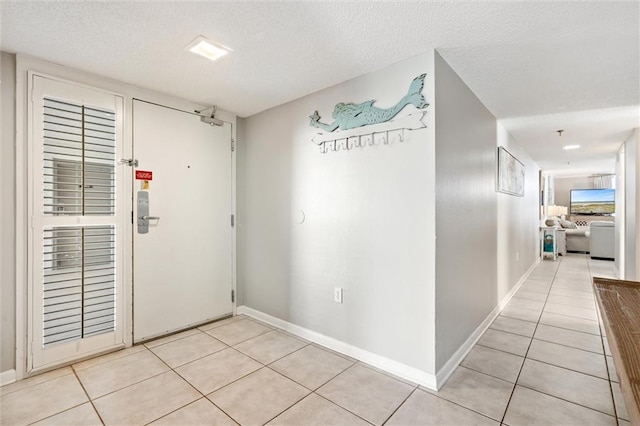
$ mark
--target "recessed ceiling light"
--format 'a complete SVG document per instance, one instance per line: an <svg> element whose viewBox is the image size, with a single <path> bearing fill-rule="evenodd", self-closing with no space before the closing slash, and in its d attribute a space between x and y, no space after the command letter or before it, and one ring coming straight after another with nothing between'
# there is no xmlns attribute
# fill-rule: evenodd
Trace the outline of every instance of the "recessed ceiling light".
<svg viewBox="0 0 640 426"><path fill-rule="evenodd" d="M571 150L580 148L580 145L566 145L562 147L564 148L562 149L567 150Z"/></svg>
<svg viewBox="0 0 640 426"><path fill-rule="evenodd" d="M213 61L214 61L222 57L232 51L227 47L212 43L201 36L199 36L185 47L184 51L185 50L202 56Z"/></svg>

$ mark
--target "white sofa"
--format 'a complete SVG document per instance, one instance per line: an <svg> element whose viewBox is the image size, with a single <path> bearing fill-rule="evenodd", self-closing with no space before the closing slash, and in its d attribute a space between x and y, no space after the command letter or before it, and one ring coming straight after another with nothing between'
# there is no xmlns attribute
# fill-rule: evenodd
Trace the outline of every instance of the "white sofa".
<svg viewBox="0 0 640 426"><path fill-rule="evenodd" d="M581 252L588 253L590 250L590 229L588 226L584 227L585 226L574 229L566 229L566 250L569 252Z"/></svg>
<svg viewBox="0 0 640 426"><path fill-rule="evenodd" d="M590 242L590 254L591 258L614 259L615 255L615 228L613 222L603 221L592 221L590 224L589 236Z"/></svg>

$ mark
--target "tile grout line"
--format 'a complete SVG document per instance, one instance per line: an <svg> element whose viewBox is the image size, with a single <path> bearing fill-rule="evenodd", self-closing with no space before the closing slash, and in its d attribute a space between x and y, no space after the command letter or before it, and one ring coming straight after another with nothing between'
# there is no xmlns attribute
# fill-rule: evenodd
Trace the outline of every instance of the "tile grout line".
<svg viewBox="0 0 640 426"><path fill-rule="evenodd" d="M88 370L95 367L111 363L122 360L135 355L139 354L145 350L149 350L143 343L139 343L133 345L130 347L123 348L112 352L108 352L104 354L94 357L75 362L68 365L74 372ZM100 358L120 353L133 348L140 348L140 350L120 356L115 358L100 362L78 370L74 367L78 364L99 359Z"/></svg>
<svg viewBox="0 0 640 426"><path fill-rule="evenodd" d="M609 417L616 418L610 414L600 410L581 404L558 396L552 395L530 387L520 384L521 387L546 396L567 402L568 403L577 406L605 415Z"/></svg>
<svg viewBox="0 0 640 426"><path fill-rule="evenodd" d="M269 329L269 330L257 335L235 343L234 344L230 344L215 336L207 332L204 332L208 335L220 341L230 347L233 347L238 345L249 341L262 336L273 331L276 331L273 329ZM224 327L224 326L220 327L217 327L213 329L211 330L213 330Z"/></svg>
<svg viewBox="0 0 640 426"><path fill-rule="evenodd" d="M312 343L305 340L297 339L294 339L306 344L301 347L274 360L267 363L265 363L255 358L239 349L236 348L236 346L249 341L263 336L268 333L265 333L250 339L246 340L235 345L230 347L238 352L259 363L264 366L268 366L278 361L311 345ZM271 330L277 332L277 330ZM291 337L286 335L285 335L287 337ZM279 333L282 334L284 333Z"/></svg>
<svg viewBox="0 0 640 426"><path fill-rule="evenodd" d="M84 402L77 405L70 407L58 412L52 414L45 417L26 424L29 425L33 425L56 416L63 413L67 412L71 410L79 407L85 404L87 404L87 402ZM99 415L98 416L99 420L102 421ZM103 426L104 426L104 422L102 422ZM90 399L88 402L90 403ZM96 412L97 414L97 409Z"/></svg>
<svg viewBox="0 0 640 426"><path fill-rule="evenodd" d="M532 338L531 336L525 335L503 330L490 327L486 330L491 330L506 333L517 336L527 338ZM510 317L506 317L504 318L512 319L514 319ZM500 315L497 315L499 316L495 318L497 319ZM525 321L528 322L530 321Z"/></svg>
<svg viewBox="0 0 640 426"><path fill-rule="evenodd" d="M214 402L209 399L198 389L181 375L174 369L170 366L156 354L150 350L150 352L170 369L170 371L174 373L184 381L192 388L201 395L201 397L206 399L219 409L233 421L239 425L240 423L238 422L225 411L221 407L217 406ZM177 408L162 416L152 420L146 424L151 423L159 419L167 416L197 401L202 398L197 399ZM214 353L220 352L225 349L223 349ZM198 359L205 358L202 357ZM182 365L189 364L187 363ZM157 377L157 375L153 377Z"/></svg>
<svg viewBox="0 0 640 426"><path fill-rule="evenodd" d="M483 346L485 348L502 352L503 353L521 358L523 358L523 365L525 358L539 363L573 372L582 374L590 377L599 379L604 381L608 381L608 379L588 373L582 371L576 370L551 363L546 361L542 361L534 358L529 358L525 356L515 354L503 351L489 347ZM460 366L474 371L485 375L490 377L502 380L506 382L515 384L517 382L512 382L503 378L493 375L489 373L478 370L472 367L460 364ZM531 339L534 340L539 340L537 339ZM601 354L595 354L598 355L603 355ZM543 393L545 392L537 391Z"/></svg>
<svg viewBox="0 0 640 426"><path fill-rule="evenodd" d="M385 420L381 423L381 426L384 426L393 416L406 402L418 389L417 385L403 400L392 412L389 416L387 416Z"/></svg>
<svg viewBox="0 0 640 426"><path fill-rule="evenodd" d="M512 399L516 389L518 385L518 381L522 372L525 363L530 349L541 318L552 288L553 288L553 283L562 263L564 259L560 259L560 261L558 265L555 269L551 282L544 301L543 307L538 317L538 320L534 328L532 336L524 356L523 361L513 384L512 390L506 405L501 419L499 424L504 424L505 419Z"/></svg>
<svg viewBox="0 0 640 426"><path fill-rule="evenodd" d="M287 357L289 355L286 355L269 364L263 366L274 372L290 380L306 389L310 390L311 393L315 393L319 389L328 383L344 373L348 370L355 366L359 364L359 362L354 362L344 359L352 363L350 365L335 375L318 386L314 389L310 388L290 377L278 371L271 367L272 364L282 359ZM290 355L305 348L300 348L300 349L291 353ZM304 347L312 346L311 344ZM339 406L343 409L344 407Z"/></svg>
<svg viewBox="0 0 640 426"><path fill-rule="evenodd" d="M354 361L352 364L314 389L313 390L280 372L273 369L268 365L264 365L263 369L266 368L281 376L310 391L308 394L285 409L272 418L268 420L265 424L273 420L281 415L285 412L293 407L303 400L313 394L346 411L370 424L373 424L362 417L339 404L317 393L316 391L348 370L360 363ZM289 355L279 358L281 359ZM291 353L298 352L296 351Z"/></svg>
<svg viewBox="0 0 640 426"><path fill-rule="evenodd" d="M370 424L372 423L338 403L327 398L316 392L321 388L344 373L348 370L358 365L362 365L366 368L371 369L372 371L404 384L408 384L407 383L396 378L373 369L372 367L357 360L352 361L339 355L335 355L347 361L352 363L350 365L315 388L316 389L311 389L301 383L270 367L275 361L269 365L265 365L265 367L282 376L311 391L306 396L281 412L269 421L271 421L285 412L297 404L302 400L313 394L342 409ZM412 384L414 390L409 394L412 394L420 386L416 384ZM406 398L394 411L394 412L402 406L406 400ZM291 353L292 354L304 348L300 348L300 349ZM284 358L289 355L286 355L279 359L279 360ZM314 346L311 342L309 345L305 346ZM332 351L326 351L333 355ZM321 350L326 350L322 348L318 348Z"/></svg>
<svg viewBox="0 0 640 426"><path fill-rule="evenodd" d="M600 413L608 416L613 417L612 415L603 411L582 404L574 401L571 401L562 397L550 394L534 388L515 382L511 382L502 378L494 376L485 372L479 371L469 367L461 366L462 367L473 371L480 374L515 385L522 387L543 395L556 399L564 401L570 404L582 407L592 411ZM530 358L525 358L544 364L581 374L586 375L588 374L547 363ZM606 380L599 377L589 375L590 377L598 378L598 379L606 381ZM470 408L461 406L470 410ZM508 403L507 406L508 409ZM505 411L506 414L506 408Z"/></svg>
<svg viewBox="0 0 640 426"><path fill-rule="evenodd" d="M21 388L8 392L4 393L0 393L0 398L5 397L11 394L31 388L45 383L50 381L55 380L68 375L74 374L70 364L66 366L60 367L53 370L47 371L44 373L37 374L33 376L27 377L21 380L2 386L1 388L6 386L7 387L21 382L22 381L27 380L33 378L39 377L46 374L51 373L60 369L69 368L72 370L65 374L47 379L30 385L27 385Z"/></svg>
<svg viewBox="0 0 640 426"><path fill-rule="evenodd" d="M604 354L604 352L597 352L590 350L564 344L545 339L535 338L536 340L557 345L590 353L600 355ZM506 351L506 350L496 348L480 343L475 343L478 345L483 347L500 351L506 353L518 356L523 356L516 353ZM518 335L517 336L528 338L526 336ZM599 337L596 335L592 335L590 336ZM543 323L542 325L548 325ZM548 327L554 327L553 325ZM587 332L582 334L588 334ZM534 339L532 336L530 339ZM560 327L555 327L558 328ZM567 330L569 329L564 329ZM574 330L569 330L572 331Z"/></svg>
<svg viewBox="0 0 640 426"><path fill-rule="evenodd" d="M137 381L133 383L131 383L121 388L116 389L104 394L97 396L94 398L89 397L91 401L99 399L107 396L117 392L121 390L126 389L132 386L136 385L152 378L154 378L160 375L167 373L169 371L165 371L158 373Z"/></svg>
<svg viewBox="0 0 640 426"><path fill-rule="evenodd" d="M71 369L76 379L80 385L88 399L92 407L99 419L102 423L102 426L106 424L97 408L94 403L92 398L89 395L85 387L77 373L73 367L71 365Z"/></svg>
<svg viewBox="0 0 640 426"><path fill-rule="evenodd" d="M491 417L472 408L467 407L455 401L450 400L443 397L437 394L437 391L426 391L422 389L419 389L420 391L428 393L428 394L438 398L443 401L450 403L465 410L470 411L476 414L484 417L494 422L499 422L499 421ZM479 373L494 378L496 377L487 375L486 373L478 372ZM505 381L504 379L496 378L496 379L500 380ZM463 366L459 366L458 368L462 367L463 368L468 368Z"/></svg>
<svg viewBox="0 0 640 426"><path fill-rule="evenodd" d="M373 425L373 423L365 419L359 415L342 406L331 400L330 400L322 395L319 394L314 391L311 393L334 405L361 419L367 423Z"/></svg>
<svg viewBox="0 0 640 426"><path fill-rule="evenodd" d="M367 422L368 423L372 424L371 422L365 419L359 415L353 412L347 408L330 399L326 397L321 394L317 393L318 390L345 373L349 370L360 364L359 362L353 362L350 366L346 368L336 375L319 386L314 390L310 392L320 397L342 409ZM276 372L280 375L281 373ZM391 379L398 380L393 378ZM295 383L299 383L294 381ZM302 384L299 385L303 386Z"/></svg>

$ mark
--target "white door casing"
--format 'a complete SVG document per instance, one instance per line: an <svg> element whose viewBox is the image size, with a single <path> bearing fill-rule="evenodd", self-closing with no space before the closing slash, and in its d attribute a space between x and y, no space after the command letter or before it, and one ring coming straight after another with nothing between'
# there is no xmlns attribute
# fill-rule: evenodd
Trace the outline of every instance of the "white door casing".
<svg viewBox="0 0 640 426"><path fill-rule="evenodd" d="M28 344L27 371L34 372L96 353L122 346L125 321L123 303L125 265L122 253L129 208L125 196L129 194L130 178L124 175L131 172L116 163L122 155L124 142L123 125L123 98L115 94L30 73L29 90L30 97L28 123L30 146L28 150L28 216L31 223L28 229Z"/></svg>
<svg viewBox="0 0 640 426"><path fill-rule="evenodd" d="M134 99L133 106L133 153L139 164L136 170L152 172L152 179L148 183L148 189L143 189L143 180L135 181L133 186L134 210L134 307L134 341L139 342L231 314L233 310L232 295L232 174L231 125L211 126L200 121L197 115ZM149 232L141 235L137 231L137 196L140 191L148 192L149 215L160 219L150 221Z"/></svg>

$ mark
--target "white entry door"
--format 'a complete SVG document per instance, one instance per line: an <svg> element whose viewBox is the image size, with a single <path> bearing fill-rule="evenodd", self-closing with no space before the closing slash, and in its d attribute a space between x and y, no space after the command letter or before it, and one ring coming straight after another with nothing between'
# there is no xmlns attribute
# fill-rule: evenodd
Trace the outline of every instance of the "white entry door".
<svg viewBox="0 0 640 426"><path fill-rule="evenodd" d="M134 342L142 341L227 315L232 313L232 174L231 125L214 126L201 122L197 115L141 101L133 100L133 134L134 156L139 162L133 187L134 279ZM150 216L140 223L148 223L147 233L138 227L139 216ZM149 213L143 213L146 202Z"/></svg>

